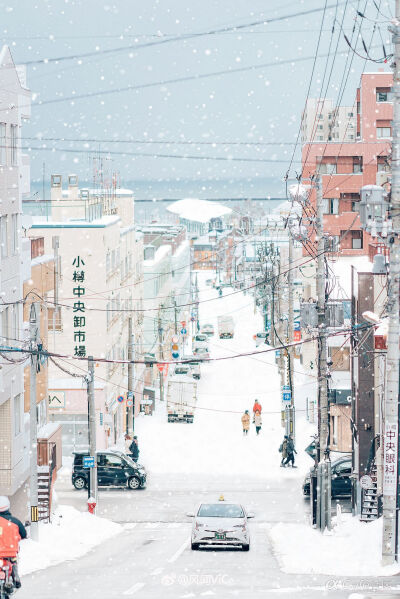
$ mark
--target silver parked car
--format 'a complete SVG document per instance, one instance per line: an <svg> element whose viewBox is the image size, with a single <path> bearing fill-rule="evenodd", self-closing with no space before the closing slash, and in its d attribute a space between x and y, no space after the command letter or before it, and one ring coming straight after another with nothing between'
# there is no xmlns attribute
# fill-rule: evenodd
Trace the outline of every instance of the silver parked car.
<svg viewBox="0 0 400 599"><path fill-rule="evenodd" d="M217 503L207 503L201 504L195 514L188 514L188 516L193 517L193 521L191 537L191 546L192 550L196 550L202 545L233 546L240 546L244 552L250 550L250 537L248 525L248 518L255 517L250 512L248 515L242 505L238 504L226 503L224 500Z"/></svg>

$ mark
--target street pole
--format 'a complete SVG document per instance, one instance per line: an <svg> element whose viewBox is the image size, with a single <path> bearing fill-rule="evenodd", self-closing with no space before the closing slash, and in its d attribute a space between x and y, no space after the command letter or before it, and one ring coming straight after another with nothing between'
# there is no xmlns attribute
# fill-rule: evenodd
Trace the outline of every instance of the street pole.
<svg viewBox="0 0 400 599"><path fill-rule="evenodd" d="M160 307L158 315L158 327L159 349L159 360L162 361L163 359L163 353L162 336L163 332L161 315L161 311L162 307ZM159 383L160 397L160 401L164 401L164 391L163 376L163 372L159 371Z"/></svg>
<svg viewBox="0 0 400 599"><path fill-rule="evenodd" d="M88 356L88 374L86 379L87 383L88 407L89 440L89 455L94 457L94 467L89 469L90 483L90 487L88 490L88 495L90 494L95 500L97 505L97 467L96 444L96 420L95 405L94 382L94 363L93 356Z"/></svg>
<svg viewBox="0 0 400 599"><path fill-rule="evenodd" d="M386 387L384 413L384 459L382 564L387 565L393 564L398 558L398 500L399 496L398 479L398 441L399 428L398 424L399 412L398 406L399 396L399 336L400 332L399 317L400 248L399 246L400 218L399 214L400 206L400 77L400 0L396 0L395 11L395 25L390 26L389 30L393 33L394 55L394 78L393 83L392 162L391 205L393 233L389 237L389 282L387 309L389 320L388 326L387 347ZM391 461L394 453L394 465Z"/></svg>
<svg viewBox="0 0 400 599"><path fill-rule="evenodd" d="M175 335L178 334L177 316L177 306L175 298L174 299L173 303L174 305L174 327Z"/></svg>
<svg viewBox="0 0 400 599"><path fill-rule="evenodd" d="M288 237L289 253L288 290L288 341L289 345L288 352L288 366L289 370L288 375L288 382L291 392L291 400L289 410L289 420L288 424L289 434L293 434L293 439L295 439L294 414L294 378L293 374L294 364L294 347L292 346L294 334L294 274L292 266L294 257L293 255L294 251L294 243L290 231Z"/></svg>
<svg viewBox="0 0 400 599"><path fill-rule="evenodd" d="M318 412L319 444L318 469L321 483L317 489L318 498L317 503L318 514L317 519L317 526L323 531L331 528L330 464L328 442L329 430L328 396L327 373L327 342L325 316L326 308L324 243L322 177L317 173L316 183L317 189L317 206L316 231L318 244L317 251L317 295L318 325L318 388L319 408Z"/></svg>
<svg viewBox="0 0 400 599"><path fill-rule="evenodd" d="M132 319L131 315L128 319L128 346L127 350L128 360L128 389L127 400L132 398L132 407L126 406L126 434L129 434L130 430L130 423L132 423L132 433L134 433L135 408L134 389L134 376L133 369L134 371L133 356L134 349L133 326Z"/></svg>
<svg viewBox="0 0 400 599"><path fill-rule="evenodd" d="M40 304L36 302L32 302L30 310L30 318L29 322L31 358L30 363L30 490L31 532L31 538L35 541L39 541L38 512L38 482L37 459L37 414L36 387L37 383L36 379L39 357L37 351L40 332Z"/></svg>

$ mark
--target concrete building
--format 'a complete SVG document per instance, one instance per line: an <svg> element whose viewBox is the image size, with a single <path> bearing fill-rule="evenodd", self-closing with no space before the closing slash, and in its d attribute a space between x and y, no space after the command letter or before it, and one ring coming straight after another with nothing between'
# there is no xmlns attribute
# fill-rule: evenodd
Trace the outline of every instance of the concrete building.
<svg viewBox="0 0 400 599"><path fill-rule="evenodd" d="M227 228L232 210L229 208L215 201L204 200L187 198L188 199L179 200L168 206L167 210L172 213L177 215L178 222L185 227L189 238L194 238L205 235L210 231L221 231Z"/></svg>
<svg viewBox="0 0 400 599"><path fill-rule="evenodd" d="M9 47L5 46L0 51L0 243L0 282L2 303L1 314L1 345L11 347L23 347L27 341L23 332L22 300L23 296L23 281L30 276L30 242L23 239L21 225L22 196L29 192L29 159L21 153L21 133L24 121L30 118L30 92L27 87L24 67L15 66ZM10 496L13 510L22 517L26 517L26 501L24 485L29 473L29 418L24 418L24 365L13 354L1 353L0 386L0 494Z"/></svg>
<svg viewBox="0 0 400 599"><path fill-rule="evenodd" d="M64 355L79 358L83 360L59 359L51 363L49 379L49 420L61 424L63 429L63 452L69 456L74 449L86 448L88 439L86 374L88 356L105 358L111 362L97 362L95 370L95 397L98 448L111 446L126 429L126 394L128 390L128 364L117 364L112 360L126 360L128 348L128 320L134 310L141 310L142 302L141 256L135 255L134 204L131 190L115 189L111 194L98 190L79 189L77 175L69 175L67 191L62 189L62 175L52 175L50 211L46 216L35 217L29 234L33 237L42 236L44 240L44 251L49 254L57 239L60 264L56 293L48 297L50 329L54 328L49 337L49 350ZM134 346L135 355L142 355L142 332L139 326L141 312L133 312L137 315L133 320ZM137 366L134 373L134 392L139 398L143 391L143 370ZM54 306L54 297L58 298L58 305ZM138 413L139 404L137 400L135 407ZM124 398L120 404L118 397Z"/></svg>
<svg viewBox="0 0 400 599"><path fill-rule="evenodd" d="M357 117L356 110L356 103L352 106L341 106L335 107L331 99L321 99L311 98L307 100L305 109L302 115L301 137L303 143L314 141L319 142L337 141L338 142L352 142L356 140Z"/></svg>
<svg viewBox="0 0 400 599"><path fill-rule="evenodd" d="M358 214L361 187L368 184L385 184L390 176L389 158L391 151L391 121L393 114L390 91L393 79L392 74L385 72L363 73L360 86L356 95L357 116L356 127L356 137L354 141L340 140L306 142L302 149L303 179L306 184L311 176L319 170L322 177L322 184L324 203L324 229L331 238L331 245L333 249L349 256L373 254L375 245L369 235L362 230ZM315 186L310 191L309 202L315 207L316 197ZM350 123L354 117L349 117Z"/></svg>

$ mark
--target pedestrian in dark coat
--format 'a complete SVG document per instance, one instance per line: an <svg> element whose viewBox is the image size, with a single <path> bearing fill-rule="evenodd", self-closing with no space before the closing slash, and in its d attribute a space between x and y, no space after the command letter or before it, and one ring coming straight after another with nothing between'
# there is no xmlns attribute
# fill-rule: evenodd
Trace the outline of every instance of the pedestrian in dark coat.
<svg viewBox="0 0 400 599"><path fill-rule="evenodd" d="M296 467L294 464L295 459L294 456L295 452L297 455L297 451L295 449L294 445L293 436L289 435L287 446L287 456L286 460L284 464L285 466L289 464L291 462L292 467Z"/></svg>
<svg viewBox="0 0 400 599"><path fill-rule="evenodd" d="M137 436L135 436L134 435L133 440L129 448L130 450L130 455L134 462L136 462L138 461L140 450L139 452L138 441Z"/></svg>
<svg viewBox="0 0 400 599"><path fill-rule="evenodd" d="M279 448L280 453L282 454L281 464L280 465L281 467L285 467L285 463L284 463L288 455L287 449L288 443L288 436L286 435L285 434L284 439Z"/></svg>

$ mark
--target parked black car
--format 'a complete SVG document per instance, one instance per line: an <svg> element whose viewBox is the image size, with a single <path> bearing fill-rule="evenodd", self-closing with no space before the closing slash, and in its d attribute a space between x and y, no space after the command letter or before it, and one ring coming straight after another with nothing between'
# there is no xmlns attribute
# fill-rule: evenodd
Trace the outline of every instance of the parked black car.
<svg viewBox="0 0 400 599"><path fill-rule="evenodd" d="M131 489L143 488L146 484L147 475L144 467L132 461L128 456L121 452L108 450L97 452L97 477L99 486L126 486ZM83 457L89 455L89 451L83 451L79 452L74 452L74 459L72 471L72 483L76 489L80 490L87 487L89 472L89 468L83 468Z"/></svg>
<svg viewBox="0 0 400 599"><path fill-rule="evenodd" d="M341 458L332 463L331 470L331 490L332 488L331 497L351 497L351 473L352 463L350 458ZM309 497L310 495L310 473L304 478L303 491L304 496Z"/></svg>

